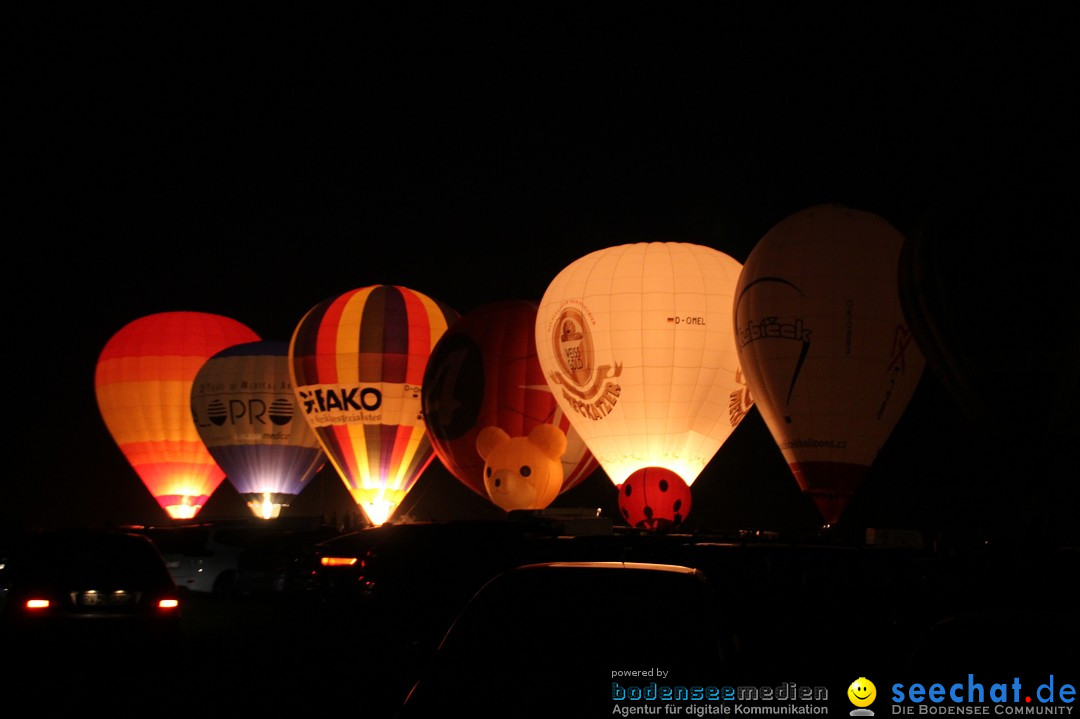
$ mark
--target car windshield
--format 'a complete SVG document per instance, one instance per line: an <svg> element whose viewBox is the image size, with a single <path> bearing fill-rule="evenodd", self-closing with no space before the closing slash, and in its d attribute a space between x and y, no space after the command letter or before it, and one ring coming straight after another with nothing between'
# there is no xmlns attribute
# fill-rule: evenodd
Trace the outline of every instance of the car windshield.
<svg viewBox="0 0 1080 719"><path fill-rule="evenodd" d="M151 583L160 584L167 573L153 544L140 536L122 533L74 532L53 532L34 537L28 544L25 556L27 571L65 581L78 583L84 578L107 583L138 581L144 584Z"/></svg>
<svg viewBox="0 0 1080 719"><path fill-rule="evenodd" d="M501 662L515 662L523 664L549 663L557 656L562 662L589 663L614 656L623 661L655 661L660 657L670 657L671 662L718 662L720 649L714 632L706 629L711 615L708 590L700 575L688 573L571 567L549 568L538 570L514 570L497 577L475 596L447 637L442 650L453 656L466 655L472 658L491 657Z"/></svg>

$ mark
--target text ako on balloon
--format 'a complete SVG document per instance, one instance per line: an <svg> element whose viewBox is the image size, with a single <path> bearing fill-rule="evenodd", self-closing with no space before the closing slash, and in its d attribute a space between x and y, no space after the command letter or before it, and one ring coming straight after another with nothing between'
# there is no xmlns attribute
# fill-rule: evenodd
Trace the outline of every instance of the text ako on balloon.
<svg viewBox="0 0 1080 719"><path fill-rule="evenodd" d="M431 351L445 331L459 316L456 311L416 290L396 285L373 285L344 292L319 303L305 314L294 330L289 349L290 371L299 406L345 485L371 524L387 523L435 455L423 419L421 397L424 374Z"/></svg>

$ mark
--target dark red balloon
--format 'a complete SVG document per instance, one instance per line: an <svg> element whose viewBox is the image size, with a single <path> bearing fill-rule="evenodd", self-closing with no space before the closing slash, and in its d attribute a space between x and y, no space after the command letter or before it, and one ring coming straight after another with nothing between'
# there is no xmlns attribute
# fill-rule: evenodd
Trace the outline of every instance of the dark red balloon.
<svg viewBox="0 0 1080 719"><path fill-rule="evenodd" d="M691 489L679 475L665 468L657 467L646 467L633 472L618 489L618 505L623 519L632 527L650 530L665 530L681 524L689 513L691 506Z"/></svg>
<svg viewBox="0 0 1080 719"><path fill-rule="evenodd" d="M421 392L422 406L428 433L436 453L446 468L460 481L482 497L489 498L484 483L484 459L477 453L476 440L481 429L490 426L499 427L512 437L526 436L539 424L553 424L567 435L567 449L563 457L563 483L560 493L578 485L600 466L558 405L537 358L535 336L537 303L523 300L507 300L483 304L466 313L449 327L436 344L428 361Z"/></svg>
<svg viewBox="0 0 1080 719"><path fill-rule="evenodd" d="M929 213L919 232L912 235L902 253L899 274L902 303L916 342L926 357L927 365L961 410L963 422L949 428L953 445L966 459L946 481L969 492L956 506L971 513L983 532L998 532L1010 543L1020 526L1027 536L1073 536L1079 502L1075 450L1080 442L1080 342L1074 326L1080 307L1077 287L1075 190L1068 182L1004 173L973 187L960 188L947 204Z"/></svg>
<svg viewBox="0 0 1080 719"><path fill-rule="evenodd" d="M1077 411L1080 344L1071 325L1080 307L1076 286L1074 195L1058 184L1023 184L1003 182L972 190L946 207L931 213L923 228L909 239L901 256L899 279L903 307L916 340L931 369L981 431L996 444L995 451L1044 452L1074 447L1080 431Z"/></svg>

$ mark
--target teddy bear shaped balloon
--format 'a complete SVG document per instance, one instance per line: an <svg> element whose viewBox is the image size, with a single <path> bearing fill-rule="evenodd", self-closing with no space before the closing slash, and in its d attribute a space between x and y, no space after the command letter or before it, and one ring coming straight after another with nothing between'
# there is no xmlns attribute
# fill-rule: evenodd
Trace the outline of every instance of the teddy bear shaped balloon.
<svg viewBox="0 0 1080 719"><path fill-rule="evenodd" d="M506 511L525 509L545 509L559 493L563 482L563 466L561 460L567 448L566 434L553 424L537 424L526 436L511 437L504 429L494 425L485 426L477 435L476 448L485 463L483 474L485 488L492 502Z"/></svg>

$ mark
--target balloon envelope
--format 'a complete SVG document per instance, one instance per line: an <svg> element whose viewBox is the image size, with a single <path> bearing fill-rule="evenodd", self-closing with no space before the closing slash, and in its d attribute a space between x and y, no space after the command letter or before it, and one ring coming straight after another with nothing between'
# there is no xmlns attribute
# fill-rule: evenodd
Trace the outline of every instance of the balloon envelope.
<svg viewBox="0 0 1080 719"><path fill-rule="evenodd" d="M913 341L900 306L898 287L898 262L905 238L881 216L836 205L818 205L793 214L776 225L755 245L744 265L739 281L734 309L739 355L756 405L802 490L811 496L827 523L836 523L906 407L923 371L924 358Z"/></svg>
<svg viewBox="0 0 1080 719"><path fill-rule="evenodd" d="M316 305L298 323L290 344L290 370L300 407L342 480L371 523L381 524L387 521L435 455L422 417L421 394L425 368L432 349L458 314L452 309L415 290L395 285L377 285L351 290Z"/></svg>
<svg viewBox="0 0 1080 719"><path fill-rule="evenodd" d="M619 488L618 503L621 515L631 527L650 530L666 530L681 524L691 509L692 503L691 489L678 475L664 468L646 467L633 472Z"/></svg>
<svg viewBox="0 0 1080 719"><path fill-rule="evenodd" d="M210 313L176 311L147 315L126 325L109 339L100 355L95 368L95 391L99 410L110 433L148 490L172 519L194 518L225 477L200 437L191 412L191 388L199 370L209 357L228 346L261 339L254 331L234 319Z"/></svg>
<svg viewBox="0 0 1080 719"><path fill-rule="evenodd" d="M1057 185L1000 181L988 188L970 189L970 196L953 198L953 203L932 213L920 232L908 239L900 260L900 286L902 307L927 364L979 430L995 445L995 452L1010 450L1024 455L1072 449L1080 433L1076 409L1080 384L1080 344L1075 333L1062 328L1080 309L1075 290L1076 261L1071 257L1075 234L1074 194Z"/></svg>
<svg viewBox="0 0 1080 719"><path fill-rule="evenodd" d="M558 403L616 487L639 468L660 466L678 474L689 487L749 410L752 403L741 372L732 329L732 302L741 264L716 249L688 243L651 242L615 246L590 253L567 266L551 281L540 303L535 329L538 358Z"/></svg>
<svg viewBox="0 0 1080 719"><path fill-rule="evenodd" d="M535 334L537 303L523 300L485 303L462 315L439 340L430 358L425 375L422 394L423 409L430 438L438 458L456 478L479 495L489 499L483 475L485 461L477 452L476 438L482 428L496 425L510 436L525 436L539 424L553 424L566 434L567 448L562 458L563 479L559 494L577 485L596 470L599 465L552 394L537 357Z"/></svg>
<svg viewBox="0 0 1080 719"><path fill-rule="evenodd" d="M908 239L901 257L900 282L903 310L931 371L966 416L969 435L953 434L965 460L946 476L962 492L964 512L974 515L981 530L1015 541L1017 527L1025 526L1025 542L1048 537L1048 531L1072 537L1079 500L1075 478L1075 448L1080 445L1080 341L1069 327L1080 310L1076 289L1076 195L1074 183L1053 177L1030 177L1008 172L962 189L929 213L921 228Z"/></svg>
<svg viewBox="0 0 1080 719"><path fill-rule="evenodd" d="M198 371L191 391L191 411L201 439L229 481L257 517L272 519L297 496L325 463L325 454L317 438L299 411L289 369L288 341L262 341L233 345L213 355Z"/></svg>

